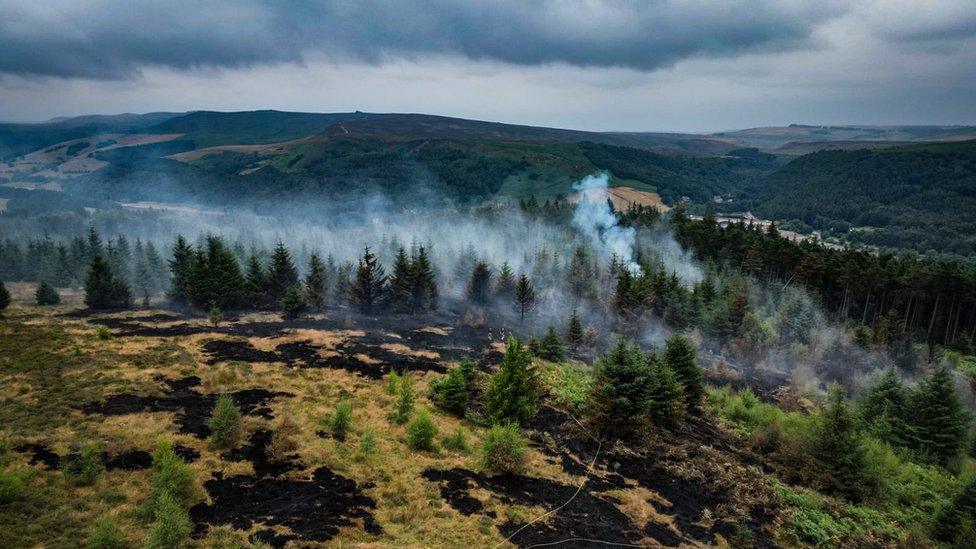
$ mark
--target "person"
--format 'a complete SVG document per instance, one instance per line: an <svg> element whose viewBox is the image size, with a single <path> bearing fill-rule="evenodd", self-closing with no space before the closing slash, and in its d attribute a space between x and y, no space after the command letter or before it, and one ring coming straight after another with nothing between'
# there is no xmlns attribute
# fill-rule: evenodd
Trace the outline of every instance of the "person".
<svg viewBox="0 0 976 549"><path fill-rule="evenodd" d="M493 333L491 327L489 327L488 330L488 339L489 343L492 343L493 341Z"/></svg>

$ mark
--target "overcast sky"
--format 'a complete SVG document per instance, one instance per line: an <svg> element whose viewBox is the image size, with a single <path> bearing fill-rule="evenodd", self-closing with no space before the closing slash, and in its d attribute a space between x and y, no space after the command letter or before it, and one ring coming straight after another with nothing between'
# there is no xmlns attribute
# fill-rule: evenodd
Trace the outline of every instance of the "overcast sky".
<svg viewBox="0 0 976 549"><path fill-rule="evenodd" d="M340 0L330 1L0 0L0 120L30 121L65 115L160 111L273 109L311 111L420 112L517 123L598 130L705 131L794 123L827 124L976 124L976 0L477 0Z"/></svg>

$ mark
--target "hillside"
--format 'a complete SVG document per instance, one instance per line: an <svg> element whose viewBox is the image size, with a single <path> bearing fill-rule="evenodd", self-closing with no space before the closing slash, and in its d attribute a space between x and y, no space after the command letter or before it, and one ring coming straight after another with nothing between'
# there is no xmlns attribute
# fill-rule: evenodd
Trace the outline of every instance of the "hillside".
<svg viewBox="0 0 976 549"><path fill-rule="evenodd" d="M875 246L932 250L969 256L976 252L976 140L967 142L918 145L877 150L825 151L801 156L765 178L751 199L760 215L781 220L798 220L801 225L846 236L852 241Z"/></svg>

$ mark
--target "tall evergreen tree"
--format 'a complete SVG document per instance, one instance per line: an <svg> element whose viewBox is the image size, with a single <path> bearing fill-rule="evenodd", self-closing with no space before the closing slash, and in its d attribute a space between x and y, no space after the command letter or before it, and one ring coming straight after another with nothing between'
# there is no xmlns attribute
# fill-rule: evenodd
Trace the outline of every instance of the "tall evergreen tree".
<svg viewBox="0 0 976 549"><path fill-rule="evenodd" d="M169 262L171 274L171 287L169 291L169 298L174 301L186 303L187 299L186 289L193 268L194 258L194 253L193 249L182 235L178 235L174 244L172 253L174 258Z"/></svg>
<svg viewBox="0 0 976 549"><path fill-rule="evenodd" d="M691 342L681 334L675 334L666 341L666 348L664 356L664 361L674 372L681 385L686 405L689 409L694 410L699 408L705 393L702 372L697 363L697 353Z"/></svg>
<svg viewBox="0 0 976 549"><path fill-rule="evenodd" d="M966 435L970 419L955 388L951 373L946 366L941 366L921 383L910 399L908 421L908 444L923 456L945 467L960 454L966 443Z"/></svg>
<svg viewBox="0 0 976 549"><path fill-rule="evenodd" d="M415 257L412 262L412 284L411 291L414 310L429 310L436 309L439 297L435 271L425 246L420 246Z"/></svg>
<svg viewBox="0 0 976 549"><path fill-rule="evenodd" d="M246 268L245 281L247 292L255 299L265 300L266 296L265 291L268 285L265 270L257 254L253 253L249 257Z"/></svg>
<svg viewBox="0 0 976 549"><path fill-rule="evenodd" d="M266 289L268 297L272 302L277 303L284 295L285 291L289 288L298 287L299 283L299 275L293 261L290 253L281 241L278 242L272 254L270 265L267 274L266 285Z"/></svg>
<svg viewBox="0 0 976 549"><path fill-rule="evenodd" d="M99 254L93 257L85 285L85 304L92 309L103 309L129 307L131 300L131 294L125 282L113 274L108 264Z"/></svg>
<svg viewBox="0 0 976 549"><path fill-rule="evenodd" d="M507 346L501 367L490 379L485 395L485 413L495 423L502 424L512 422L524 424L534 416L538 408L539 398L539 390L535 372L532 367L532 358L530 353L515 336L507 340Z"/></svg>
<svg viewBox="0 0 976 549"><path fill-rule="evenodd" d="M976 477L967 482L963 488L943 510L938 514L933 530L933 538L943 543L950 544L954 547L976 547L976 537L973 529L976 524Z"/></svg>
<svg viewBox="0 0 976 549"><path fill-rule="evenodd" d="M861 442L861 437L857 430L857 422L854 414L847 404L842 387L836 384L831 388L829 402L823 413L813 448L813 454L823 469L823 482L830 492L842 495L855 502L859 501L871 490L867 473L866 452Z"/></svg>
<svg viewBox="0 0 976 549"><path fill-rule="evenodd" d="M488 303L491 293L491 285L492 273L490 267L483 261L477 261L473 269L468 288L469 299L473 302L477 304L483 305Z"/></svg>
<svg viewBox="0 0 976 549"><path fill-rule="evenodd" d="M389 281L389 301L394 311L402 313L410 313L417 312L414 308L413 291L415 283L415 274L414 267L404 248L400 247L394 259L393 268Z"/></svg>
<svg viewBox="0 0 976 549"><path fill-rule="evenodd" d="M367 246L359 262L356 273L356 277L351 286L350 293L354 305L362 314L371 314L385 303L387 288L387 277L383 268L378 262L377 258Z"/></svg>
<svg viewBox="0 0 976 549"><path fill-rule="evenodd" d="M566 336L567 342L572 349L577 349L583 345L585 334L581 318L577 310L574 310L569 320Z"/></svg>
<svg viewBox="0 0 976 549"><path fill-rule="evenodd" d="M526 314L535 306L535 291L527 275L523 273L519 277L515 287L514 298L515 307L520 316L520 320L524 321Z"/></svg>
<svg viewBox="0 0 976 549"><path fill-rule="evenodd" d="M305 302L317 311L321 311L324 307L327 295L327 284L325 264L322 262L317 253L314 252L309 255L309 263L308 272L304 281Z"/></svg>
<svg viewBox="0 0 976 549"><path fill-rule="evenodd" d="M0 280L0 317L4 316L3 315L3 311L10 305L11 301L11 296L9 292L4 285L2 280Z"/></svg>
<svg viewBox="0 0 976 549"><path fill-rule="evenodd" d="M596 293L596 275L594 266L585 247L579 245L574 251L573 255L570 262L568 272L568 282L571 294L576 298L577 302L594 297Z"/></svg>
<svg viewBox="0 0 976 549"><path fill-rule="evenodd" d="M859 412L863 422L873 434L894 445L904 445L906 432L905 420L908 395L907 391L900 377L893 367L888 367L875 383L870 386L861 398L859 404Z"/></svg>
<svg viewBox="0 0 976 549"><path fill-rule="evenodd" d="M562 341L554 326L550 325L545 336L538 342L538 355L539 357L552 362L560 362L566 359L565 349Z"/></svg>
<svg viewBox="0 0 976 549"><path fill-rule="evenodd" d="M495 291L495 295L507 299L514 294L516 283L514 274L507 261L504 261L496 279Z"/></svg>
<svg viewBox="0 0 976 549"><path fill-rule="evenodd" d="M594 363L594 377L588 402L588 413L603 432L615 436L628 436L637 431L645 418L650 404L653 372L646 359L635 344L629 344L622 338L603 356Z"/></svg>
<svg viewBox="0 0 976 549"><path fill-rule="evenodd" d="M648 360L652 371L650 386L650 396L648 408L650 417L655 424L662 425L671 425L683 414L681 408L683 393L682 386L678 377L665 360L655 354Z"/></svg>

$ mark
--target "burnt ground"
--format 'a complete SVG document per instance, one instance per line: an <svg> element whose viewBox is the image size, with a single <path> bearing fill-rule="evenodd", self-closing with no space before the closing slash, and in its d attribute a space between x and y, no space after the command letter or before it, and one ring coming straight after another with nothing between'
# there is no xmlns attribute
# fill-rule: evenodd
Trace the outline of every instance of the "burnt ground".
<svg viewBox="0 0 976 549"><path fill-rule="evenodd" d="M261 351L246 341L228 340L213 340L203 344L203 351L210 356L206 362L211 365L223 361L262 362L282 362L292 367L341 369L372 379L380 379L392 370L401 373L408 371L436 372L442 373L448 369L437 360L418 356L406 355L356 340L339 343L332 351L339 353L332 356L322 357L319 352L321 348L308 341L300 341L279 344L274 351ZM368 356L372 361L366 362L356 355Z"/></svg>
<svg viewBox="0 0 976 549"><path fill-rule="evenodd" d="M141 450L134 450L125 452L113 454L106 452L101 452L101 460L107 470L142 470L150 468L152 464L152 456L150 452ZM17 445L13 451L32 454L28 464L42 464L49 470L59 469L62 460L79 458L79 454L74 452L61 456L56 453L48 446L36 443ZM199 452L192 448L180 445L173 445L174 452L186 462L196 461L200 456Z"/></svg>
<svg viewBox="0 0 976 549"><path fill-rule="evenodd" d="M215 394L202 394L194 388L200 384L200 379L195 376L174 380L161 380L170 388L168 392L160 396L154 396L127 394L111 394L103 401L84 405L83 410L86 414L121 415L145 412L173 412L180 432L190 434L202 439L210 435L208 423L213 407L219 395ZM274 419L268 404L275 398L294 396L288 393L271 391L264 389L248 389L228 393L243 414L270 419Z"/></svg>
<svg viewBox="0 0 976 549"><path fill-rule="evenodd" d="M219 472L215 472L212 479L203 483L211 502L198 504L191 508L190 515L195 524L194 536L201 537L209 526L228 525L246 531L256 524L263 526L253 537L275 547L282 547L290 541L326 541L336 536L342 527L361 526L369 533L378 534L383 533L371 514L376 505L376 501L362 493L373 485L361 485L324 467L317 468L308 479L280 478L286 474L304 468L296 459L273 460L267 452L272 434L269 430L258 430L251 435L245 445L225 453L222 458L232 461L250 461L254 468L255 476L239 475L224 478ZM284 527L286 531L276 530L271 527Z"/></svg>
<svg viewBox="0 0 976 549"><path fill-rule="evenodd" d="M662 447L675 444L698 448L708 446L724 454L737 452L716 428L709 429L704 421L692 419L690 427L698 434L689 441L681 434L660 440L638 454L620 445L603 446L594 468L582 490L573 498L579 487L547 479L513 475L490 476L458 468L447 470L427 469L423 474L426 479L438 484L441 495L455 510L464 515L484 513L484 504L470 494L473 488L484 488L502 503L535 506L557 511L545 520L528 525L510 519L498 525L499 532L506 537L515 534L511 541L522 547L571 539L573 547L604 546L608 543L653 544L671 546L715 543L717 534L729 540L743 524L750 529L757 547L775 546L764 527L774 519L775 509L746 503L723 478L684 476L673 469L685 465L680 456L671 456ZM600 444L585 434L567 413L545 406L526 428L532 443L552 461L574 476L585 476ZM663 497L666 503L655 500L649 502L659 514L669 516L671 525L652 520L638 526L616 506L619 502L608 492L640 486ZM701 469L716 469L714 462L706 460ZM703 521L705 515L711 515L715 520ZM688 457L694 462L703 456ZM733 509L745 506L745 512Z"/></svg>

